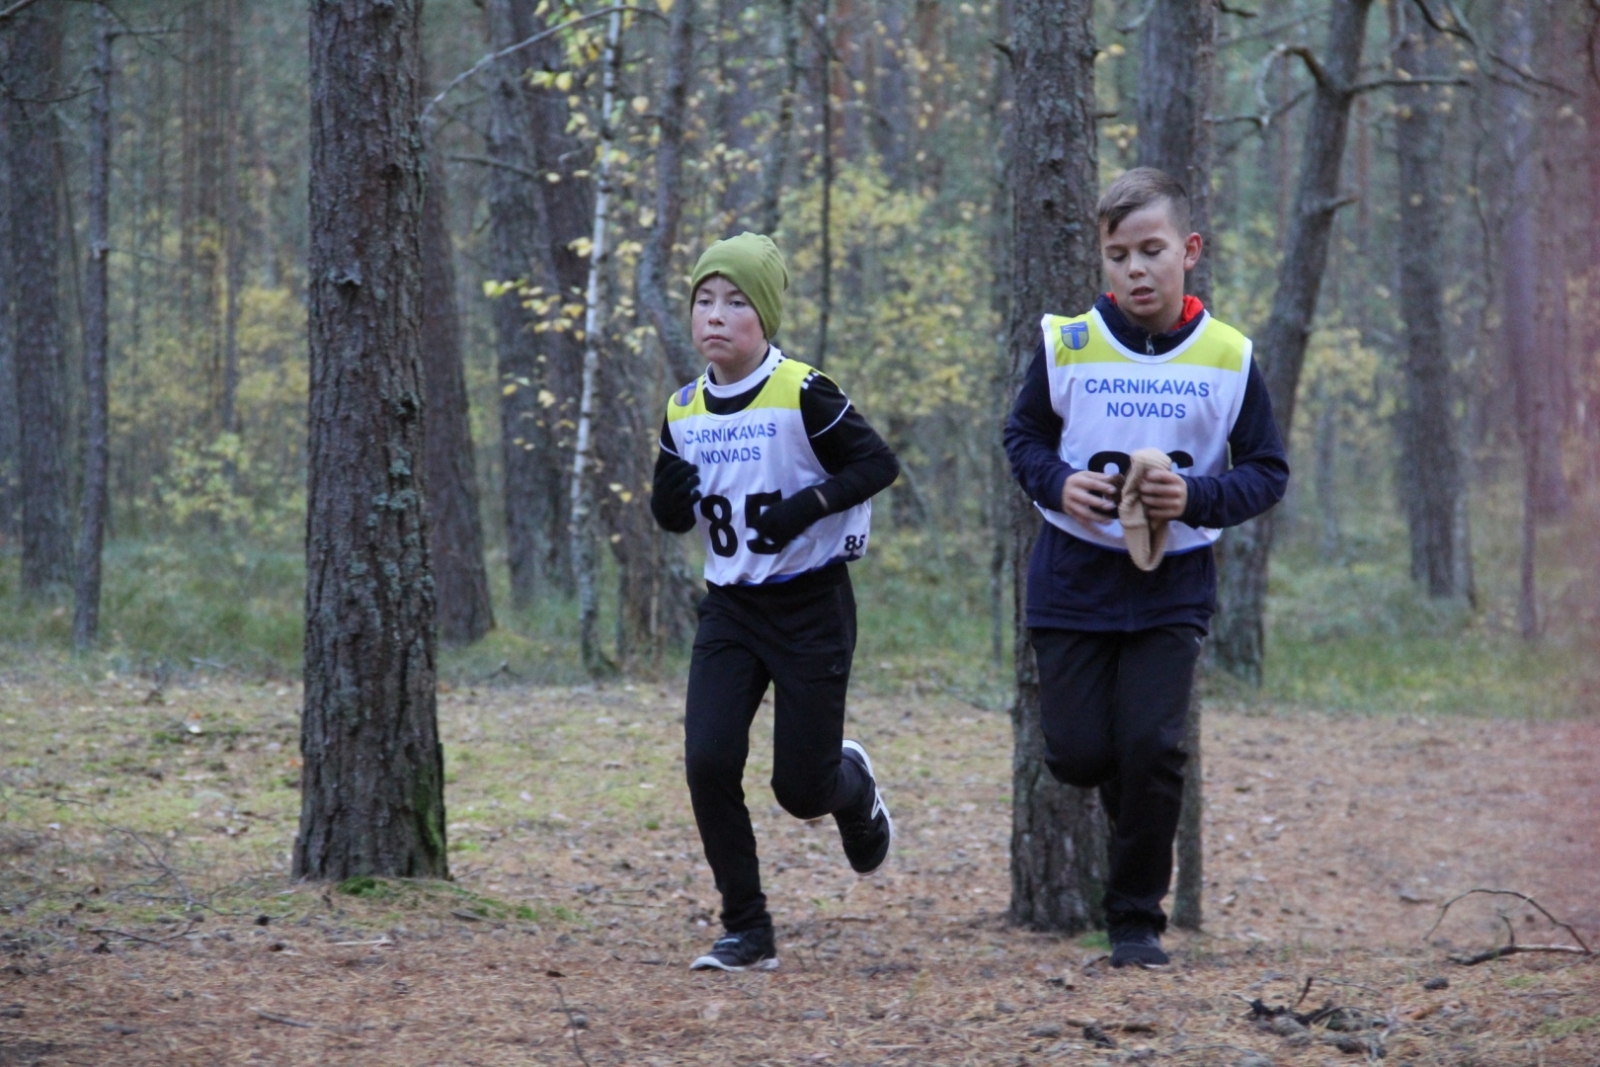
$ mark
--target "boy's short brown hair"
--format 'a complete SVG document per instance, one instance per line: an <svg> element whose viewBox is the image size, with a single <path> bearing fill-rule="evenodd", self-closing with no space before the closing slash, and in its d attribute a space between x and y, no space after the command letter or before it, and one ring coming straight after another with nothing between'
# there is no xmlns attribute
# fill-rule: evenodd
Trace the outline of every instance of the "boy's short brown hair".
<svg viewBox="0 0 1600 1067"><path fill-rule="evenodd" d="M1183 185L1165 172L1153 167L1137 167L1127 171L1111 183L1097 203L1097 222L1107 235L1113 235L1120 224L1128 215L1160 199L1168 201L1172 220L1179 233L1186 236L1190 232L1191 212L1188 194Z"/></svg>

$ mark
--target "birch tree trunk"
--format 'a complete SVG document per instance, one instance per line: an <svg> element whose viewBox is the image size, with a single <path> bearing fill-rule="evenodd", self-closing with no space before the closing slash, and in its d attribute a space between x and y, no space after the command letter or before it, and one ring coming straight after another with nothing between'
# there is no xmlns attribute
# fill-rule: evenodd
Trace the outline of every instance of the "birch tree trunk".
<svg viewBox="0 0 1600 1067"><path fill-rule="evenodd" d="M1255 350L1267 383L1275 415L1285 441L1291 440L1299 381L1327 259L1334 215L1341 203L1339 196L1340 173L1371 0L1331 0L1331 19L1323 56L1316 68L1317 84L1306 130L1290 227L1268 324L1256 340ZM1212 647L1217 665L1254 686L1261 683L1264 646L1264 605L1274 515L1271 511L1229 531L1223 538L1218 581L1219 611L1213 626Z"/></svg>
<svg viewBox="0 0 1600 1067"><path fill-rule="evenodd" d="M60 220L56 158L57 125L52 100L65 90L60 78L63 8L60 4L37 4L12 17L11 54L6 74L11 187L15 385L18 418L22 548L20 585L25 596L39 596L64 588L71 579L73 542L69 515L66 400L67 386L59 307Z"/></svg>
<svg viewBox="0 0 1600 1067"><path fill-rule="evenodd" d="M1010 396L1014 397L1039 341L1039 316L1052 309L1075 310L1090 306L1096 297L1100 275L1095 215L1097 191L1092 12L1091 0L1015 0L1011 45L1015 90L1015 129L1011 171L1014 211L1012 234L1012 312L1010 320ZM1011 551L1014 579L1015 679L1010 921L1031 928L1074 932L1104 923L1100 896L1107 872L1107 824L1093 792L1056 783L1045 765L1036 664L1025 628L1026 568L1041 521L1028 500L1011 493Z"/></svg>
<svg viewBox="0 0 1600 1067"><path fill-rule="evenodd" d="M596 169L597 175L587 288L581 387L577 421L571 488L571 550L578 599L581 653L585 669L593 676L603 676L616 671L600 650L598 630L598 579L594 529L595 491L590 471L599 353L606 317L602 299L609 249L607 242L614 123L615 91L620 58L621 12L613 12L608 22L604 68L600 139Z"/></svg>
<svg viewBox="0 0 1600 1067"><path fill-rule="evenodd" d="M1218 11L1213 0L1157 0L1148 10L1142 28L1142 58L1138 100L1139 165L1156 167L1178 179L1189 193L1192 229L1202 235L1205 253L1186 279L1188 291L1210 307L1212 243L1209 211L1212 129L1209 115L1213 84ZM1190 697L1184 744L1189 757L1184 770L1183 803L1177 834L1177 867L1172 921L1181 928L1199 930L1202 920L1203 854L1202 826L1201 671L1197 670Z"/></svg>
<svg viewBox="0 0 1600 1067"><path fill-rule="evenodd" d="M73 624L73 644L78 653L90 649L97 638L101 587L101 561L107 505L109 456L107 378L109 213L112 130L113 25L105 5L96 6L95 84L89 133L89 258L85 274L83 371L85 392L84 481L81 504Z"/></svg>
<svg viewBox="0 0 1600 1067"><path fill-rule="evenodd" d="M406 877L447 877L443 762L436 721L435 606L427 527L423 379L419 348L421 285L419 226L423 185L419 116L420 0L314 0L310 12L310 254L308 263L310 410L302 813L294 850L294 876L336 880L366 874Z"/></svg>

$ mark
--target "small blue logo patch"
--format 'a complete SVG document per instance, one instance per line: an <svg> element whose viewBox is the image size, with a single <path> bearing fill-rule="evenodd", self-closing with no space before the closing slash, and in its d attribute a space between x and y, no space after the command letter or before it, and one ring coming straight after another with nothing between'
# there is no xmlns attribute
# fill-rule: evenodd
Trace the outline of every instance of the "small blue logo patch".
<svg viewBox="0 0 1600 1067"><path fill-rule="evenodd" d="M685 385L675 394L674 401L677 406L682 407L688 407L693 400L696 393L698 382L698 378Z"/></svg>
<svg viewBox="0 0 1600 1067"><path fill-rule="evenodd" d="M1071 350L1082 350L1088 344L1088 328L1086 323L1080 322L1074 322L1061 325L1060 330L1062 339Z"/></svg>

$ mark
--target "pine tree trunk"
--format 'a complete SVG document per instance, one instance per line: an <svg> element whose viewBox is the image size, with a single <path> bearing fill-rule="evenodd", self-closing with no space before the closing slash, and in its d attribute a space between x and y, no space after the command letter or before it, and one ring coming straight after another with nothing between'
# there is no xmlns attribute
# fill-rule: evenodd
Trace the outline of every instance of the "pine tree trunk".
<svg viewBox="0 0 1600 1067"><path fill-rule="evenodd" d="M702 368L686 325L687 292L674 296L667 282L682 214L682 153L689 83L693 73L696 0L676 0L669 17L668 64L659 104L660 126L655 163L654 220L636 271L637 301L655 331L662 355L660 372L640 353L620 349L604 390L613 421L625 431L608 438L609 483L625 487L605 495L607 524L619 538L612 547L620 567L617 657L625 668L642 659L656 665L669 644L678 642L693 629L693 605L701 589L686 565L682 538L659 531L646 511L662 385L678 385L696 377Z"/></svg>
<svg viewBox="0 0 1600 1067"><path fill-rule="evenodd" d="M1147 11L1142 30L1142 59L1138 101L1139 165L1156 167L1178 179L1189 193L1192 229L1202 235L1205 253L1187 279L1187 290L1209 306L1211 302L1212 231L1208 220L1213 128L1209 118L1214 73L1217 12L1214 0L1157 0ZM1203 851L1202 847L1201 672L1196 672L1185 733L1186 763L1182 809L1177 836L1178 863L1172 917L1175 926L1199 930L1202 921Z"/></svg>
<svg viewBox="0 0 1600 1067"><path fill-rule="evenodd" d="M17 367L15 355L16 311L14 296L17 280L13 272L11 150L10 120L13 109L7 100L0 99L0 546L9 542L20 533L19 416L17 401ZM0 27L0 66L10 71L11 33Z"/></svg>
<svg viewBox="0 0 1600 1067"><path fill-rule="evenodd" d="M821 0L821 11L817 18L820 73L818 87L820 181L821 185L818 317L817 338L810 363L820 370L825 367L832 300L832 192L834 177L833 85L830 10L830 0Z"/></svg>
<svg viewBox="0 0 1600 1067"><path fill-rule="evenodd" d="M695 0L677 0L670 14L668 64L659 104L660 130L656 151L653 224L637 268L638 300L660 342L670 374L678 385L696 378L703 366L693 347L683 302L692 296L684 293L674 302L667 280L682 213L682 161L689 81L693 75Z"/></svg>
<svg viewBox="0 0 1600 1067"><path fill-rule="evenodd" d="M1325 384L1322 388L1315 437L1315 472L1314 477L1319 517L1318 551L1325 560L1337 560L1341 553L1341 537L1337 496L1337 457L1339 445L1338 421L1342 405L1342 397L1334 387Z"/></svg>
<svg viewBox="0 0 1600 1067"><path fill-rule="evenodd" d="M1012 392L1010 337L1012 306L1012 232L1014 207L1009 164L1015 149L1014 75L1010 56L997 49L994 53L993 89L989 120L998 133L998 155L992 169L991 210L988 246L992 271L991 308L998 326L996 359L990 384L994 426L1003 426ZM999 433L991 434L988 442L989 474L986 508L990 539L989 596L991 658L997 670L1003 665L1006 621L1004 610L1007 568L1011 562L1012 518L1010 509L1016 493ZM1008 43L1012 34L1012 0L1000 0L996 5L997 40Z"/></svg>
<svg viewBox="0 0 1600 1067"><path fill-rule="evenodd" d="M522 80L529 58L519 53L498 61L491 78L486 153L495 164L487 175L492 265L499 282L521 282L537 291L540 302L554 302L549 314L527 308L515 287L493 298L493 317L499 382L503 506L513 605L525 609L546 592L564 590L571 584L562 571L567 510L566 451L558 446L561 397L570 387L555 357L569 342L551 331L535 332L535 325L556 318L565 298L551 250L551 231L535 137L531 94ZM527 0L486 0L485 14L490 47L504 48L537 33Z"/></svg>
<svg viewBox="0 0 1600 1067"><path fill-rule="evenodd" d="M1561 478L1546 476L1551 453L1558 443L1542 365L1549 355L1541 350L1537 331L1527 325L1528 317L1537 319L1539 266L1537 181L1538 147L1533 141L1534 114L1531 98L1523 85L1507 80L1496 86L1502 153L1510 168L1501 269L1503 280L1501 346L1508 359L1514 397L1513 411L1524 458L1524 481L1518 619L1522 638L1532 642L1539 634L1536 574L1537 519L1554 510ZM1522 0L1505 0L1498 9L1496 46L1507 61L1525 70L1533 54L1534 32L1530 13Z"/></svg>
<svg viewBox="0 0 1600 1067"><path fill-rule="evenodd" d="M1078 310L1094 303L1100 274L1094 218L1097 186L1092 13L1091 0L1015 0L1011 43L1015 90L1015 130L1010 182L1013 193L1012 266L1013 291L1010 327L1010 395L1014 396L1039 343L1039 316L1050 310ZM1093 793L1056 783L1044 763L1045 747L1040 721L1037 669L1025 626L1027 564L1040 523L1035 510L1020 494L1011 494L1011 558L1014 562L1015 685L1010 920L1031 928L1076 932L1102 923L1101 892L1107 870L1105 818Z"/></svg>
<svg viewBox="0 0 1600 1067"><path fill-rule="evenodd" d="M233 33L235 14L233 0L197 0L183 11L183 156L180 251L185 317L191 346L203 356L208 377L211 429L223 433L233 416L235 379L229 377L225 339L225 260L228 238L225 214L230 195L226 187L237 179L231 170L230 146L235 130Z"/></svg>
<svg viewBox="0 0 1600 1067"><path fill-rule="evenodd" d="M1398 462L1411 526L1412 572L1432 597L1451 598L1465 594L1456 584L1459 575L1456 518L1458 498L1464 490L1460 474L1453 399L1454 377L1446 347L1444 298L1440 272L1444 259L1444 209L1440 173L1445 105L1442 86L1418 85L1396 88L1396 141L1399 166L1398 215L1399 308L1405 320L1407 345L1403 453ZM1406 9L1397 9L1402 21L1393 61L1398 71L1432 77L1445 73L1449 59L1439 33Z"/></svg>
<svg viewBox="0 0 1600 1067"><path fill-rule="evenodd" d="M1302 367L1327 260L1334 216L1339 206L1340 173L1371 0L1332 0L1330 25L1321 64L1326 80L1318 83L1306 129L1290 227L1269 321L1254 345L1268 388L1276 418L1285 441L1290 440ZM1264 608L1274 512L1270 511L1229 531L1223 538L1218 580L1219 610L1213 625L1212 648L1216 665L1254 686L1261 683L1264 646Z"/></svg>
<svg viewBox="0 0 1600 1067"><path fill-rule="evenodd" d="M108 271L112 125L113 29L110 14L103 5L96 8L95 90L92 102L89 135L89 260L85 274L84 313L84 357L85 421L84 480L79 529L72 643L79 653L88 650L97 639L101 588L101 559L107 511L109 458L107 365L108 331Z"/></svg>
<svg viewBox="0 0 1600 1067"><path fill-rule="evenodd" d="M22 532L21 587L25 595L37 596L60 591L71 581L73 544L68 495L66 367L58 302L61 225L57 189L56 142L58 133L53 100L67 90L60 78L63 8L58 4L37 4L14 16L11 28L11 54L6 76L11 95L7 98L11 184L15 385L18 420Z"/></svg>
<svg viewBox="0 0 1600 1067"><path fill-rule="evenodd" d="M421 221L422 287L421 354L425 386L425 431L430 543L436 590L439 641L453 645L469 644L483 636L494 624L484 557L483 536L464 367L453 249L447 226L444 172L436 152L429 150Z"/></svg>
<svg viewBox="0 0 1600 1067"><path fill-rule="evenodd" d="M295 877L335 880L365 874L437 878L447 876L442 754L436 723L435 607L427 531L423 382L418 338L422 296L419 229L423 184L419 114L419 0L314 0L310 17L310 251L309 262L310 414L302 812L294 853Z"/></svg>
<svg viewBox="0 0 1600 1067"><path fill-rule="evenodd" d="M758 213L760 232L771 236L777 229L782 217L781 196L784 176L789 160L800 70L799 54L800 26L797 0L779 0L779 22L782 44L783 64L776 122L770 136L768 153L763 170L762 198Z"/></svg>
<svg viewBox="0 0 1600 1067"><path fill-rule="evenodd" d="M545 237L564 303L581 306L585 300L590 263L574 245L590 235L595 190L588 174L593 162L593 145L569 130L571 115L566 93L555 88L542 88L529 92L533 142L541 173L560 179L542 181L548 227ZM544 383L554 400L544 415L557 427L571 427L576 424L585 344L573 329L544 334ZM563 489L552 516L550 573L557 589L569 595L575 592L575 563L571 557L570 477L573 466L574 433L564 428L556 435L553 459ZM569 69L562 41L553 39L528 49L528 65L550 72ZM528 32L521 39L562 20L559 16L541 15L533 0L511 0Z"/></svg>

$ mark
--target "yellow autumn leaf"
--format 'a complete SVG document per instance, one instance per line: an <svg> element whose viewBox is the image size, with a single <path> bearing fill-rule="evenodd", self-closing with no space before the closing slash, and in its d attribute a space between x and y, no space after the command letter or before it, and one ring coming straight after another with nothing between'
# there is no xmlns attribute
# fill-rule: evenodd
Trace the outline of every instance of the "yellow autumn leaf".
<svg viewBox="0 0 1600 1067"><path fill-rule="evenodd" d="M502 396L510 396L516 393L519 387L514 381L506 384L502 390Z"/></svg>

